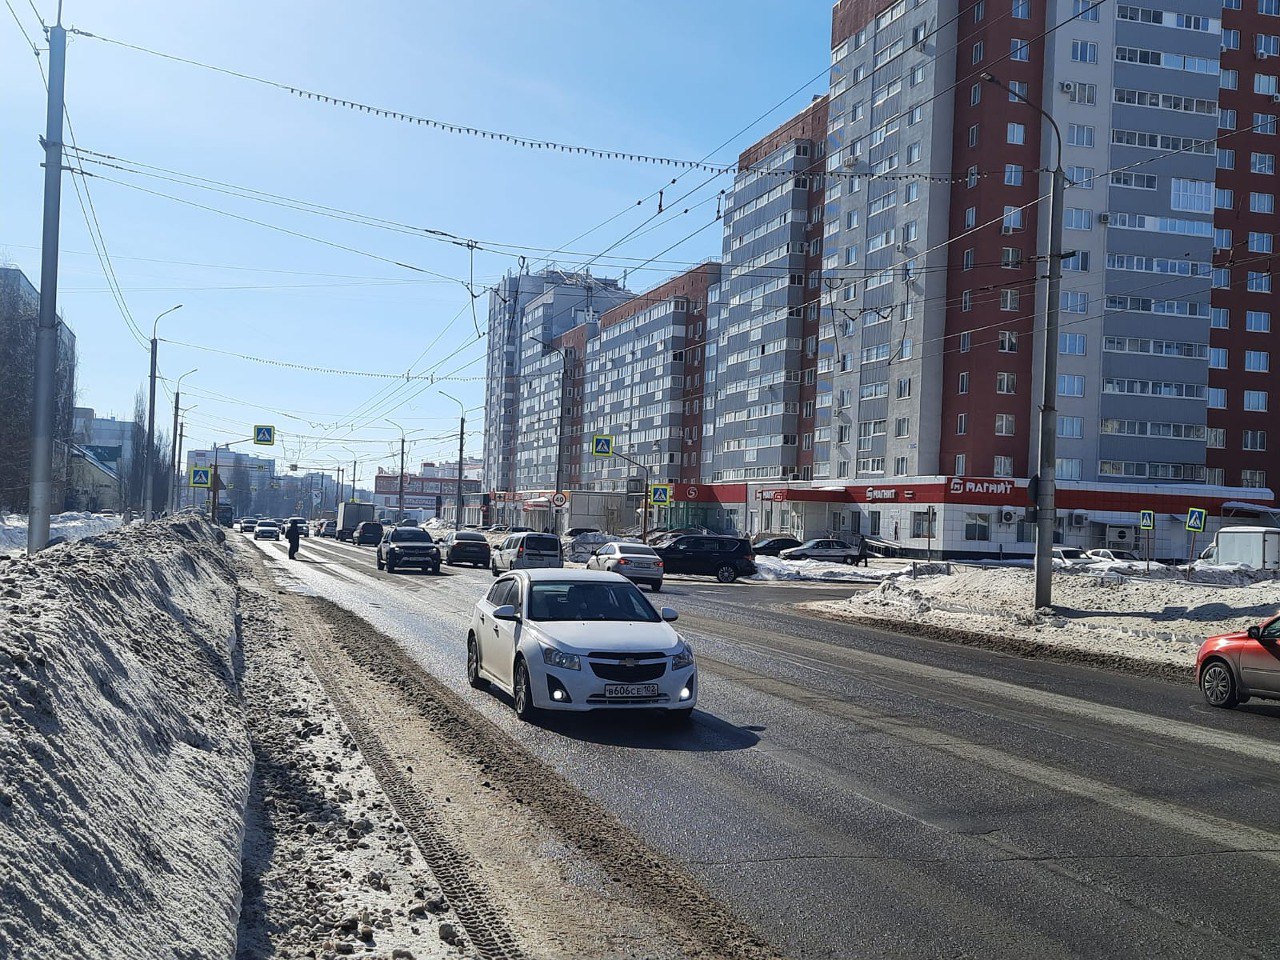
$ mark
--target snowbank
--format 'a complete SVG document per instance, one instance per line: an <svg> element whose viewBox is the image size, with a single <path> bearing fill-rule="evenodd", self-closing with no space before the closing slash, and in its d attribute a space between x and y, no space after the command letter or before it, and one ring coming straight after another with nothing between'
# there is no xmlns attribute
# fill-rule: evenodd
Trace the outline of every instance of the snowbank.
<svg viewBox="0 0 1280 960"><path fill-rule="evenodd" d="M96 514L69 512L51 517L50 537L60 537L71 541L106 532L122 525L119 517L109 517ZM0 551L15 550L25 550L27 543L28 517L24 515L0 515Z"/></svg>
<svg viewBox="0 0 1280 960"><path fill-rule="evenodd" d="M1280 610L1280 582L1273 580L1231 587L1173 579L1125 578L1114 572L1054 574L1054 611L1032 611L1033 574L1028 570L983 568L912 580L899 578L882 583L876 590L840 601L819 602L812 606L841 617L931 625L1113 656L1122 656L1166 664L1189 665L1205 636L1244 628ZM1236 570L1222 572L1222 576L1241 574Z"/></svg>
<svg viewBox="0 0 1280 960"><path fill-rule="evenodd" d="M858 567L814 560L790 561L770 556L759 555L755 558L758 574L744 579L763 581L833 581L867 583L875 583L910 575L912 571L911 565L889 568ZM945 568L942 564L916 563L916 572L918 576L941 573Z"/></svg>
<svg viewBox="0 0 1280 960"><path fill-rule="evenodd" d="M35 556L0 560L0 884L0 955L12 943L20 956L120 958L146 957L226 958L234 954L244 809L252 759L238 694L236 588L224 559L221 533L199 519L185 518L119 531L49 549Z"/></svg>

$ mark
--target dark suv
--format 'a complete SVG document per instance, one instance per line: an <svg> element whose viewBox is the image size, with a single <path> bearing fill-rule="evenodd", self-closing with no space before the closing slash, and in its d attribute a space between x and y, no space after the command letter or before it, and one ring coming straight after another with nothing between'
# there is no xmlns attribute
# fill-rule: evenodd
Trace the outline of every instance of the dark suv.
<svg viewBox="0 0 1280 960"><path fill-rule="evenodd" d="M469 563L476 567L488 567L490 562L491 548L483 534L474 531L462 530L448 533L441 542L444 561L451 566L460 563Z"/></svg>
<svg viewBox="0 0 1280 960"><path fill-rule="evenodd" d="M388 527L377 547L376 567L380 570L384 569L389 573L393 573L400 567L416 566L437 575L440 571L441 561L440 550L426 530L415 527Z"/></svg>
<svg viewBox="0 0 1280 960"><path fill-rule="evenodd" d="M741 576L751 576L757 572L752 549L748 539L709 535L680 535L653 548L663 561L666 574L714 575L720 582L729 583Z"/></svg>
<svg viewBox="0 0 1280 960"><path fill-rule="evenodd" d="M368 521L358 524L351 541L356 545L376 545L383 539L384 529L382 524L376 521Z"/></svg>

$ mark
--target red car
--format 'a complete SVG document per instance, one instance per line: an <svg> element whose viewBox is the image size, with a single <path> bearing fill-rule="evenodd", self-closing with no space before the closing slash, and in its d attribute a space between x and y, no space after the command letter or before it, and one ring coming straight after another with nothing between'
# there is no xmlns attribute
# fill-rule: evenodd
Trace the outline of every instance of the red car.
<svg viewBox="0 0 1280 960"><path fill-rule="evenodd" d="M1197 682L1208 704L1215 707L1232 708L1254 697L1280 700L1280 615L1242 631L1210 637L1204 641L1197 656L1196 669Z"/></svg>

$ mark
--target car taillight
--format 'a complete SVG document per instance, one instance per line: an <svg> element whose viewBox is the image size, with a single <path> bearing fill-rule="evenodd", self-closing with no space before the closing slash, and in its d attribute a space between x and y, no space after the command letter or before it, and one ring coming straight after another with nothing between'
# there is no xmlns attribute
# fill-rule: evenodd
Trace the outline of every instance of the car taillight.
<svg viewBox="0 0 1280 960"><path fill-rule="evenodd" d="M630 563L632 561L630 561L626 559L621 559L618 561L618 565L625 565Z"/></svg>
<svg viewBox="0 0 1280 960"><path fill-rule="evenodd" d="M661 568L665 565L664 564L662 560L657 560L656 562L656 566L660 568Z"/></svg>
<svg viewBox="0 0 1280 960"><path fill-rule="evenodd" d="M523 544L518 548L517 556L523 556L525 552L525 548Z"/></svg>

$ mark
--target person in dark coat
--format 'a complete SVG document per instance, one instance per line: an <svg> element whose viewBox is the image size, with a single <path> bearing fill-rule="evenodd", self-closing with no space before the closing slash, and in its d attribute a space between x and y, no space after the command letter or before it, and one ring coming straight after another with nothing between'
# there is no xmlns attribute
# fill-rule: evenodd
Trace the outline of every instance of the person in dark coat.
<svg viewBox="0 0 1280 960"><path fill-rule="evenodd" d="M289 546L288 555L289 559L296 559L296 555L299 549L301 534L296 521L293 521L288 524L285 535Z"/></svg>

